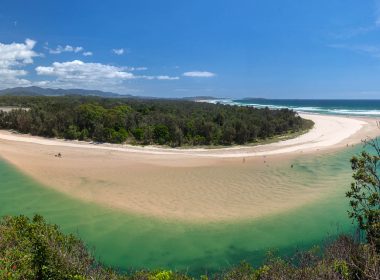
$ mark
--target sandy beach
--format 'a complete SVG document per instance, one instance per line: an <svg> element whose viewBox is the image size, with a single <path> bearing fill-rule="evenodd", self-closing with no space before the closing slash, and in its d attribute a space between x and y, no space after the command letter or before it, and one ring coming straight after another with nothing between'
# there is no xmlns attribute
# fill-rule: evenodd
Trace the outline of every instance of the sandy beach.
<svg viewBox="0 0 380 280"><path fill-rule="evenodd" d="M353 145L368 137L380 135L375 119L302 114L302 117L315 121L315 127L307 133L296 138L259 146L241 146L217 149L196 148L192 149L177 149L153 147L138 147L126 145L97 144L36 137L28 135L22 135L0 130L0 156L45 186L51 188L75 198L128 212L168 219L175 219L191 221L212 221L255 218L295 208L320 198L323 194L329 191L324 184L320 184L311 178L290 176L292 162L301 156L327 153ZM61 158L55 157L59 153L63 154Z"/></svg>

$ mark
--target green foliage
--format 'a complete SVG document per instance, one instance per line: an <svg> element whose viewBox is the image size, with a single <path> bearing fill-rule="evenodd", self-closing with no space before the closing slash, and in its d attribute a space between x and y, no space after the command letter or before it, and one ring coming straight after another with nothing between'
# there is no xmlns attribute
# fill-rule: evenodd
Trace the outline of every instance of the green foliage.
<svg viewBox="0 0 380 280"><path fill-rule="evenodd" d="M267 265L264 265L262 266L256 270L254 272L254 277L253 279L257 280L265 278L269 273L271 268Z"/></svg>
<svg viewBox="0 0 380 280"><path fill-rule="evenodd" d="M243 262L237 266L226 273L225 274L223 278L225 280L232 280L236 279L247 280L256 279L255 276L255 271L253 267L249 264L245 262Z"/></svg>
<svg viewBox="0 0 380 280"><path fill-rule="evenodd" d="M144 129L140 128L137 128L133 130L133 135L135 138L135 139L139 141L143 140L144 136Z"/></svg>
<svg viewBox="0 0 380 280"><path fill-rule="evenodd" d="M158 272L154 275L150 276L149 280L169 280L173 279L173 275L172 271L164 271L166 270Z"/></svg>
<svg viewBox="0 0 380 280"><path fill-rule="evenodd" d="M66 130L64 135L66 139L72 139L70 140L77 139L82 138L81 133L78 129L78 127L74 125L70 125Z"/></svg>
<svg viewBox="0 0 380 280"><path fill-rule="evenodd" d="M42 217L37 215L32 219L22 216L3 218L0 222L0 280L11 279L19 280L24 279L51 280L83 280L87 279L114 280L191 280L199 279L204 280L259 280L282 279L309 280L314 279L350 280L363 279L377 279L380 274L380 254L376 252L375 246L370 244L359 244L350 238L343 236L327 246L322 253L315 250L299 253L292 259L283 259L270 254L266 263L256 269L246 261L223 272L194 278L183 273L164 270L147 271L147 270L136 271L129 274L120 274L113 270L99 265L89 253L81 241L72 235L66 235L59 231L57 226L47 224Z"/></svg>
<svg viewBox="0 0 380 280"><path fill-rule="evenodd" d="M127 131L123 128L119 128L119 129L117 132L115 129L111 128L105 128L103 131L103 138L102 136L103 141L111 143L121 143L125 142L128 136L128 135Z"/></svg>
<svg viewBox="0 0 380 280"><path fill-rule="evenodd" d="M85 275L90 276L94 276L102 273L102 269L97 267L97 264L87 251L83 243L72 235L65 235L59 231L57 226L46 224L44 220L41 216L37 215L31 220L24 216L10 217L4 217L0 223L0 279L35 279L39 280L50 279L88 279Z"/></svg>
<svg viewBox="0 0 380 280"><path fill-rule="evenodd" d="M159 124L154 127L154 138L155 142L162 145L166 143L169 140L170 136L168 127L165 125Z"/></svg>
<svg viewBox="0 0 380 280"><path fill-rule="evenodd" d="M288 109L274 110L193 102L189 101L171 100L126 99L122 98L117 99L73 96L65 97L54 97L0 96L0 106L15 106L29 109L19 109L8 112L0 112L0 128L13 129L25 133L47 137L59 137L68 139L91 140L102 142L120 143L127 142L141 144L156 144L177 147L185 145L227 145L253 143L276 136L309 129L314 123L301 118L294 112Z"/></svg>
<svg viewBox="0 0 380 280"><path fill-rule="evenodd" d="M380 147L377 140L371 140L366 142L366 146L372 149L373 153L363 151L359 157L354 156L351 160L351 165L354 172L353 177L355 181L351 185L351 189L345 194L350 199L350 205L352 210L349 212L349 216L357 221L361 229L365 231L369 242L375 244L380 252L380 165Z"/></svg>
<svg viewBox="0 0 380 280"><path fill-rule="evenodd" d="M334 260L333 267L334 265L334 271L342 275L343 278L347 280L349 279L350 275L348 266L346 262L341 260Z"/></svg>

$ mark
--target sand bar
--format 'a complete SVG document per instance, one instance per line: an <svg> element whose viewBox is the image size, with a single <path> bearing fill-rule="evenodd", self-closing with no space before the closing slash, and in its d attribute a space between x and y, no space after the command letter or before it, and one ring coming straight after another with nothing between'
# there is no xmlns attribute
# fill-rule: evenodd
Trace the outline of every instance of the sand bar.
<svg viewBox="0 0 380 280"><path fill-rule="evenodd" d="M323 149L334 148L348 144L354 144L360 142L362 139L376 135L377 131L373 130L376 126L375 119L363 118L355 118L310 114L301 114L302 117L313 120L315 124L314 128L307 133L296 138L269 144L252 146L239 146L224 148L213 149L203 148L196 148L184 149L149 146L140 146L107 144L103 144L75 141L69 141L57 139L49 139L27 135L16 134L5 131L0 131L0 139L21 142L32 143L51 146L57 146L90 149L101 149L115 151L134 153L141 153L161 155L168 155L173 154L182 155L226 158L230 157L257 156L282 154L291 153L299 151L308 152Z"/></svg>
<svg viewBox="0 0 380 280"><path fill-rule="evenodd" d="M266 145L248 147L244 146L218 149L177 149L150 147L137 147L125 145L95 144L42 138L0 131L0 156L44 185L75 198L128 212L168 219L175 219L191 221L214 221L256 218L298 207L316 200L329 191L327 182L317 182L314 178L291 173L290 163L301 155L327 152L353 145L368 137L373 137L380 134L375 119L356 118L316 115L301 115L314 121L316 126L307 133L296 138ZM62 158L54 157L58 153L62 153Z"/></svg>

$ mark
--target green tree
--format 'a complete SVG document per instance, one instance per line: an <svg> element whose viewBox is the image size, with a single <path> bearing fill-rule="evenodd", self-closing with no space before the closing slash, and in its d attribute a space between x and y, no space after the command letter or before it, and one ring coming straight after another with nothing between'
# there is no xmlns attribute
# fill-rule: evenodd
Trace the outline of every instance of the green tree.
<svg viewBox="0 0 380 280"><path fill-rule="evenodd" d="M94 104L89 103L87 104L83 104L79 106L78 113L78 122L79 126L81 129L85 128L89 130L92 134L93 133L97 125L103 121L106 111L102 106Z"/></svg>
<svg viewBox="0 0 380 280"><path fill-rule="evenodd" d="M66 139L71 139L71 140L80 138L81 133L80 132L78 129L78 127L74 125L70 125L67 130L66 130L64 135Z"/></svg>
<svg viewBox="0 0 380 280"><path fill-rule="evenodd" d="M156 125L154 128L154 138L157 143L161 144L161 145L166 143L170 138L169 130L167 126L165 125L159 124L161 125Z"/></svg>
<svg viewBox="0 0 380 280"><path fill-rule="evenodd" d="M104 123L105 123L105 127L111 127L117 129L121 128L125 128L127 114L130 110L129 106L117 106L117 107L107 110L104 117L105 118Z"/></svg>
<svg viewBox="0 0 380 280"><path fill-rule="evenodd" d="M144 130L141 128L136 128L135 130L134 128L133 135L134 136L136 140L141 141L143 139L144 135Z"/></svg>
<svg viewBox="0 0 380 280"><path fill-rule="evenodd" d="M351 185L351 189L345 194L350 200L351 209L349 212L349 216L357 221L360 228L366 232L367 241L375 245L378 251L380 251L380 165L380 146L377 139L373 139L365 142L365 147L368 147L370 151L363 151L358 157L354 156L351 160L354 181Z"/></svg>
<svg viewBox="0 0 380 280"><path fill-rule="evenodd" d="M128 135L127 131L123 128L116 130L112 128L107 128L103 130L104 138L105 136L104 140L107 142L114 143L121 143L125 142L128 136Z"/></svg>
<svg viewBox="0 0 380 280"><path fill-rule="evenodd" d="M234 127L230 124L228 123L226 124L225 124L223 128L222 141L223 144L230 145L232 144L236 136L236 131Z"/></svg>

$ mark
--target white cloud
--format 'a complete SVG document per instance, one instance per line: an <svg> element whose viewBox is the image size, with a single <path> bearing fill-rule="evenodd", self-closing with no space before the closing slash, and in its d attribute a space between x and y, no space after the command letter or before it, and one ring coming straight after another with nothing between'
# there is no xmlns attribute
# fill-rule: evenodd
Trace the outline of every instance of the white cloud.
<svg viewBox="0 0 380 280"><path fill-rule="evenodd" d="M128 79L134 79L134 74L124 71L123 68L118 67L99 63L86 63L82 61L78 60L66 62L55 62L50 66L40 66L36 68L37 75L43 75L56 77L57 79L62 81L81 82L96 82L117 83L123 80Z"/></svg>
<svg viewBox="0 0 380 280"><path fill-rule="evenodd" d="M0 67L7 67L22 64L26 64L33 63L33 58L39 55L33 51L36 41L30 39L26 39L24 43L18 43L4 44L0 43Z"/></svg>
<svg viewBox="0 0 380 280"><path fill-rule="evenodd" d="M84 48L79 46L80 47L74 47L70 45L63 46L59 45L58 44L57 48L53 49L51 49L46 46L45 47L49 52L51 54L60 54L64 52L71 52L78 53L84 51Z"/></svg>
<svg viewBox="0 0 380 280"><path fill-rule="evenodd" d="M149 69L146 67L123 67L123 69L125 69L127 71L145 71Z"/></svg>
<svg viewBox="0 0 380 280"><path fill-rule="evenodd" d="M173 77L165 75L159 75L161 76L157 76L156 79L161 80L179 80L179 77Z"/></svg>
<svg viewBox="0 0 380 280"><path fill-rule="evenodd" d="M157 80L177 80L180 78L166 75L159 75L155 76L147 75L135 75L131 71L144 71L148 69L147 67L121 67L99 63L87 63L80 60L76 60L63 62L55 62L47 66L38 66L34 68L38 75L45 78L32 80L28 78L28 72L25 68L26 65L33 63L34 57L44 57L33 50L37 42L27 38L24 43L12 43L8 44L0 43L0 88L37 85L36 86L59 88L73 88L96 89L119 92L124 92L129 90L129 86L125 82L136 79ZM64 52L77 52L81 53L85 56L92 55L92 52L85 52L82 47L73 47L69 45L55 49ZM47 48L47 43L44 47Z"/></svg>
<svg viewBox="0 0 380 280"><path fill-rule="evenodd" d="M207 78L215 77L216 75L216 74L211 72L205 71L189 71L191 72L187 72L183 73L183 76L188 77Z"/></svg>
<svg viewBox="0 0 380 280"><path fill-rule="evenodd" d="M22 76L26 76L28 72L22 69L17 68L33 63L33 58L40 55L33 50L36 43L36 41L30 39L26 39L24 43L16 43L6 44L0 43L0 81L1 87L17 86L24 85L28 85L31 83L27 79L19 78Z"/></svg>
<svg viewBox="0 0 380 280"><path fill-rule="evenodd" d="M179 80L180 78L176 76L160 75L156 76L150 75L138 75L140 76L135 76L136 78L150 80Z"/></svg>
<svg viewBox="0 0 380 280"><path fill-rule="evenodd" d="M122 84L126 81L135 79L160 80L178 80L180 77L171 77L166 75L154 76L138 76L128 71L128 67L120 67L98 63L88 63L78 60L63 62L55 62L50 66L39 66L35 69L38 75L43 76L51 77L54 79L50 81L39 81L40 85L48 87L73 88L100 89L109 91L111 90L121 92L124 85Z"/></svg>
<svg viewBox="0 0 380 280"><path fill-rule="evenodd" d="M124 49L122 48L118 49L112 49L112 52L117 55L120 55L124 54Z"/></svg>
<svg viewBox="0 0 380 280"><path fill-rule="evenodd" d="M131 73L124 70L123 68L99 63L88 63L78 60L72 60L74 61L62 62L55 62L49 66L39 66L35 69L38 75L43 76L50 77L51 80L40 81L41 86L48 87L69 89L70 88L95 89L109 91L122 92L126 89L123 83L127 80L135 79L135 76Z"/></svg>

